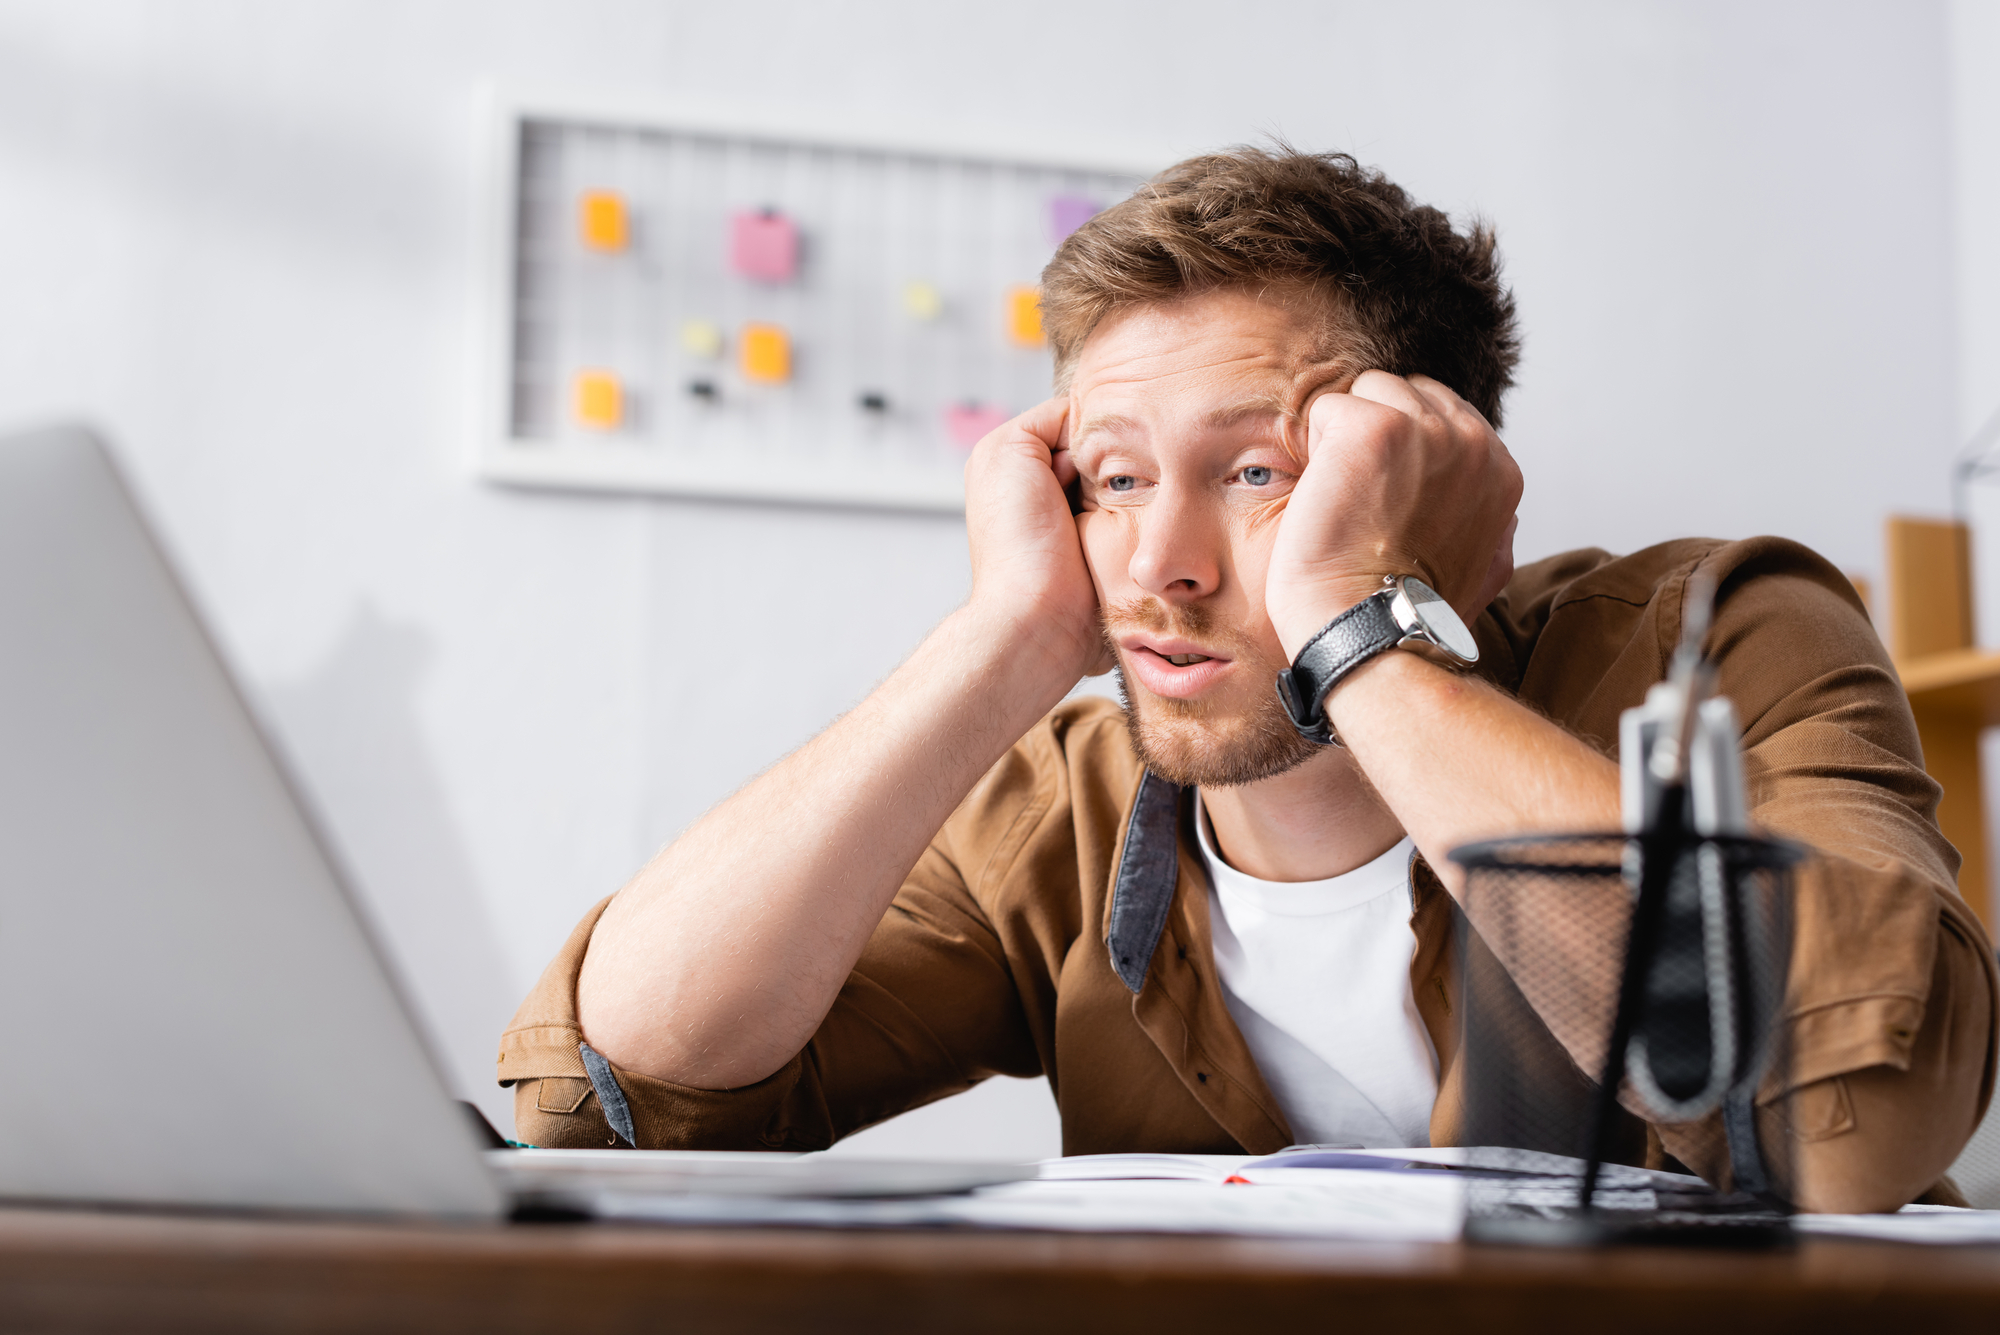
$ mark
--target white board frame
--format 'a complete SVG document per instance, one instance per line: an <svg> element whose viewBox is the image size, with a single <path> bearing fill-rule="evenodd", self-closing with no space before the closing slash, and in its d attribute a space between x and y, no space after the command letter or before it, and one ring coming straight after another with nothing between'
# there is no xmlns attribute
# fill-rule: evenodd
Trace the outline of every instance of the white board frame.
<svg viewBox="0 0 2000 1335"><path fill-rule="evenodd" d="M1136 146L1079 152L1074 142L1034 144L967 137L928 139L858 122L816 116L811 127L747 108L699 107L666 100L553 95L521 90L491 89L482 94L479 226L474 248L477 332L472 467L487 482L514 487L959 513L964 506L962 479L867 476L797 470L760 472L688 459L628 442L552 444L516 436L512 428L514 265L520 132L523 121L545 120L601 124L627 129L771 140L783 144L941 157L1010 166L1051 167L1147 178L1185 154Z"/></svg>

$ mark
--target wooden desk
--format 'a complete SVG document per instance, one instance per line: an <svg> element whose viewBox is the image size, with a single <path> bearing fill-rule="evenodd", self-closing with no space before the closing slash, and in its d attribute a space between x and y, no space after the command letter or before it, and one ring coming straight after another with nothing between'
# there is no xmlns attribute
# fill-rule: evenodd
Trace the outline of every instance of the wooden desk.
<svg viewBox="0 0 2000 1335"><path fill-rule="evenodd" d="M0 1209L0 1329L47 1331L476 1331L600 1335L631 1331L899 1332L943 1330L1031 1335L1140 1333L1400 1329L1488 1333L1780 1331L1965 1331L1988 1335L2000 1326L2000 1248L1950 1249L1811 1240L1789 1255L1738 1255L1684 1251L1549 1252L1442 1245L1300 1243L1219 1238L660 1229L587 1225L404 1225Z"/></svg>

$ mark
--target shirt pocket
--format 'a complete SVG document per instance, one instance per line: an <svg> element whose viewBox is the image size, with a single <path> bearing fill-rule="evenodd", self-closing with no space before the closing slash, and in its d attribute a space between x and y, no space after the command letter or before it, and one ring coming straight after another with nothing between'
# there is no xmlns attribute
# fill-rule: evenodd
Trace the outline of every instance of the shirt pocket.
<svg viewBox="0 0 2000 1335"><path fill-rule="evenodd" d="M593 1092L592 1086L586 1077L541 1077L537 1088L535 1107L540 1112L566 1115L575 1113Z"/></svg>

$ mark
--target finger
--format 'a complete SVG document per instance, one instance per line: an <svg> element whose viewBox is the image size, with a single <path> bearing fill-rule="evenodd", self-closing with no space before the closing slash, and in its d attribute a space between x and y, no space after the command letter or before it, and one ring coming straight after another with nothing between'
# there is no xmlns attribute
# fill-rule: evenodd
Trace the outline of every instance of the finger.
<svg viewBox="0 0 2000 1335"><path fill-rule="evenodd" d="M1066 448L1059 448L1051 457L1051 466L1060 484L1067 490L1078 480L1079 472L1072 453Z"/></svg>
<svg viewBox="0 0 2000 1335"><path fill-rule="evenodd" d="M1414 373L1402 379L1412 393L1422 404L1425 411L1434 416L1456 423L1465 416L1462 410L1468 407L1450 387L1430 377Z"/></svg>
<svg viewBox="0 0 2000 1335"><path fill-rule="evenodd" d="M1435 417L1440 414L1417 390L1408 379L1378 370L1369 370L1358 377L1349 391L1351 396L1377 403L1418 419Z"/></svg>
<svg viewBox="0 0 2000 1335"><path fill-rule="evenodd" d="M1346 436L1396 427L1408 421L1408 414L1392 406L1355 396L1351 392L1333 391L1322 394L1311 402L1309 409L1307 440L1308 459L1321 440L1333 435Z"/></svg>
<svg viewBox="0 0 2000 1335"><path fill-rule="evenodd" d="M1475 412L1474 417L1481 423L1480 432L1486 443L1486 464L1487 474L1495 491L1504 497L1504 502L1510 510L1517 508L1524 493L1524 477L1518 462L1502 439Z"/></svg>
<svg viewBox="0 0 2000 1335"><path fill-rule="evenodd" d="M1503 466L1511 466L1511 459L1490 422L1483 413L1449 386L1427 376L1415 375L1408 378L1413 388L1418 391L1455 433L1466 439L1486 439L1504 459Z"/></svg>
<svg viewBox="0 0 2000 1335"><path fill-rule="evenodd" d="M1069 408L1067 396L1049 399L1022 413L1001 429L1008 432L1024 434L1038 441L1053 453L1060 449L1066 451L1066 427Z"/></svg>
<svg viewBox="0 0 2000 1335"><path fill-rule="evenodd" d="M1491 426L1483 413L1451 387L1431 377L1419 373L1406 377L1409 384L1436 412L1445 417L1491 430Z"/></svg>
<svg viewBox="0 0 2000 1335"><path fill-rule="evenodd" d="M1065 396L1047 400L1021 414L1004 428L1032 440L1049 451L1048 458L1059 483L1067 489L1078 473L1068 448L1068 421L1070 402Z"/></svg>
<svg viewBox="0 0 2000 1335"><path fill-rule="evenodd" d="M1062 470L1056 460L1068 458L1064 445L1068 403L1058 399L1043 402L995 428L982 438L968 456L966 467L968 476L986 471L1009 459L1015 467L1032 459L1048 466L1060 476Z"/></svg>
<svg viewBox="0 0 2000 1335"><path fill-rule="evenodd" d="M1433 411L1443 415L1455 415L1461 410L1477 413L1451 386L1418 372L1403 378L1410 389Z"/></svg>

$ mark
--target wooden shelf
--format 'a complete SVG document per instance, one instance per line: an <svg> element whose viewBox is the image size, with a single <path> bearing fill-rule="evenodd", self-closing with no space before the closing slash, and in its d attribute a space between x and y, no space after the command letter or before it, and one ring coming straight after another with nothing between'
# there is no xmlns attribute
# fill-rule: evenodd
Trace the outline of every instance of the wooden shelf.
<svg viewBox="0 0 2000 1335"><path fill-rule="evenodd" d="M2000 726L2000 652L1971 647L1974 636L1969 536L1963 524L1891 517L1885 534L1890 597L1889 647L1917 723L1926 769L1944 790L1937 816L1943 833L1962 856L1959 891L1991 929L1997 924L1989 888L1989 857L1980 758L1980 734L1985 727Z"/></svg>
<svg viewBox="0 0 2000 1335"><path fill-rule="evenodd" d="M1929 654L1897 663L1897 670L1914 707L1944 710L1978 716L1981 726L2000 726L2000 650L1960 649Z"/></svg>

